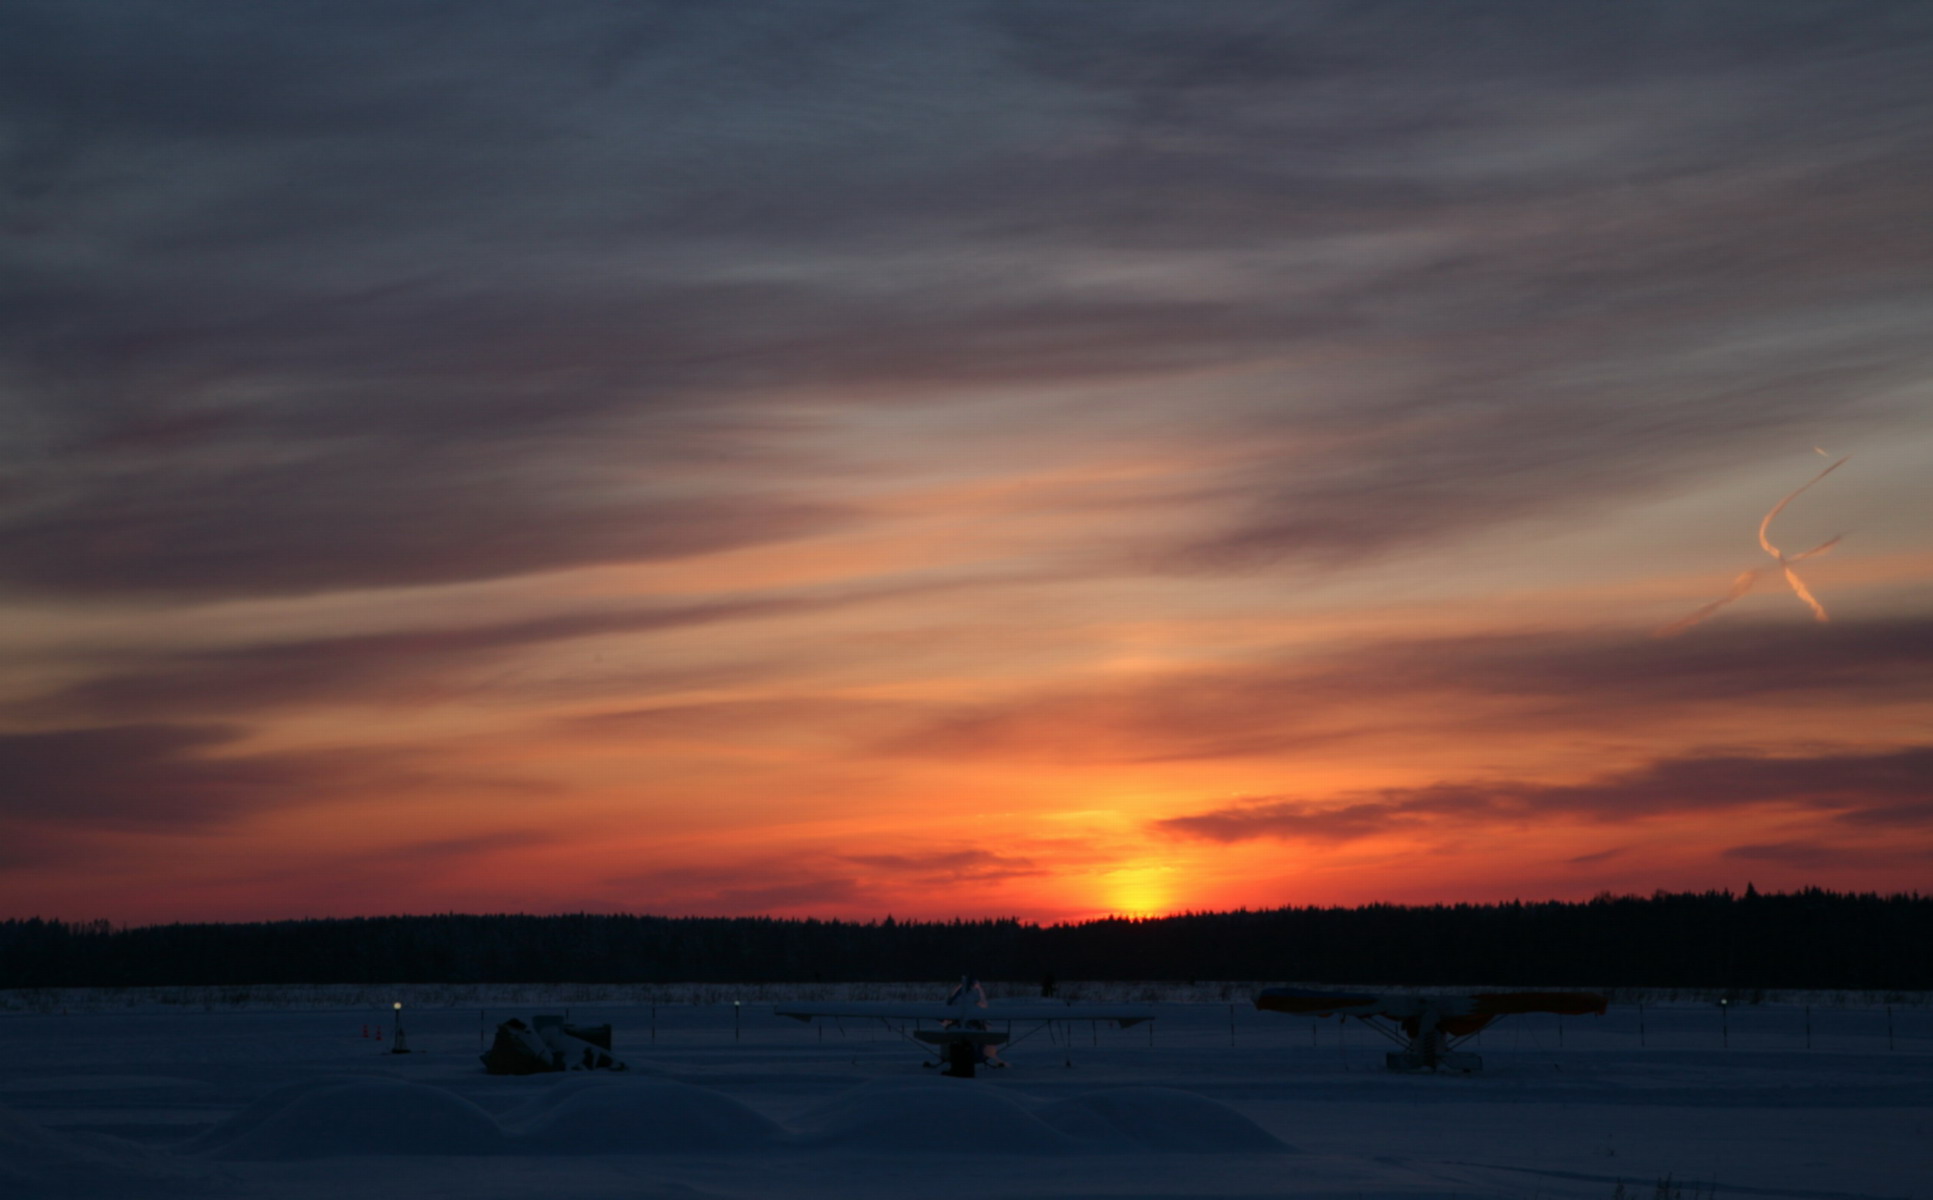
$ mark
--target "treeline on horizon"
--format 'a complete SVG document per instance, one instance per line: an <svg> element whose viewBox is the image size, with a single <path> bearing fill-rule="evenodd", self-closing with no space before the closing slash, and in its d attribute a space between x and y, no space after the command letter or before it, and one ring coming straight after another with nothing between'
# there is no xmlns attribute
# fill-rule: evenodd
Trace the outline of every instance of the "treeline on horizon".
<svg viewBox="0 0 1933 1200"><path fill-rule="evenodd" d="M1933 896L1836 893L1820 889L1762 895L1749 888L1738 896L1726 891L1599 897L1590 901L1251 910L1041 926L1010 919L931 921L665 917L638 915L433 915L125 927L35 919L0 921L0 988L271 984L799 982L945 980L967 972L989 980L1295 981L1428 986L1791 988L1933 991Z"/></svg>

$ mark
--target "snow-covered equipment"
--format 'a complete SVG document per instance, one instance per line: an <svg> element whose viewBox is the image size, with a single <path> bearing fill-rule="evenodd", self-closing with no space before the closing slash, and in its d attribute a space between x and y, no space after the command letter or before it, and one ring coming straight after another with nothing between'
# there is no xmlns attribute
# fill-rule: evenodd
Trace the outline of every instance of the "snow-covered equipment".
<svg viewBox="0 0 1933 1200"><path fill-rule="evenodd" d="M488 1073L521 1075L572 1070L627 1070L627 1065L612 1054L612 1026L583 1026L567 1024L562 1017L545 1015L535 1017L532 1025L515 1018L499 1024L493 1046L480 1057Z"/></svg>
<svg viewBox="0 0 1933 1200"><path fill-rule="evenodd" d="M1371 993L1277 987L1264 989L1254 1000L1257 1009L1314 1017L1356 1017L1403 1048L1385 1055L1388 1069L1407 1071L1447 1069L1466 1073L1481 1069L1481 1056L1456 1050L1462 1042L1504 1016L1527 1013L1550 1013L1564 1015L1604 1014L1609 1001L1600 994L1580 992Z"/></svg>

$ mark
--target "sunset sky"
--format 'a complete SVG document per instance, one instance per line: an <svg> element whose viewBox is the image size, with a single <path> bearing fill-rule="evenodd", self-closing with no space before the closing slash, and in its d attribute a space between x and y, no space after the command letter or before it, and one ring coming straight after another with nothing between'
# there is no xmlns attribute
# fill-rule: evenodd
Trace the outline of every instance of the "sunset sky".
<svg viewBox="0 0 1933 1200"><path fill-rule="evenodd" d="M596 4L22 2L0 12L0 915L135 923L449 911L1069 919L1248 906L1557 898L1722 887L1924 890L1933 879L1933 5L1921 3L851 2Z"/></svg>

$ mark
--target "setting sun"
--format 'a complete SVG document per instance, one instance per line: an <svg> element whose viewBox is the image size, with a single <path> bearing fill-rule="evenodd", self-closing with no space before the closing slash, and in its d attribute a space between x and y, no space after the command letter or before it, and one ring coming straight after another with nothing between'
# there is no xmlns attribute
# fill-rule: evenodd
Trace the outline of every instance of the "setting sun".
<svg viewBox="0 0 1933 1200"><path fill-rule="evenodd" d="M1129 866L1109 871L1103 875L1106 909L1110 914L1131 917L1152 917L1166 914L1172 902L1175 871L1171 867L1151 864Z"/></svg>

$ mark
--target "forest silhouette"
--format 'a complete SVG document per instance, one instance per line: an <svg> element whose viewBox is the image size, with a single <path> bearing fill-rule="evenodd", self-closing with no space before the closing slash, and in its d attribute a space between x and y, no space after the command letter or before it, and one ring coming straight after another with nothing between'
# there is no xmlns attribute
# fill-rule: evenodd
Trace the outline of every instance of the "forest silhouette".
<svg viewBox="0 0 1933 1200"><path fill-rule="evenodd" d="M109 923L22 919L0 921L0 987L111 987L310 983L583 983L893 981L954 978L964 970L992 980L1321 981L1363 984L1933 990L1933 896L1838 893L1816 889L1768 894L1746 892L1658 893L1648 897L1603 895L1589 901L1411 906L1295 907L1038 925L1011 919L867 922L759 917L718 918L633 915L426 915L117 927Z"/></svg>

